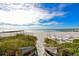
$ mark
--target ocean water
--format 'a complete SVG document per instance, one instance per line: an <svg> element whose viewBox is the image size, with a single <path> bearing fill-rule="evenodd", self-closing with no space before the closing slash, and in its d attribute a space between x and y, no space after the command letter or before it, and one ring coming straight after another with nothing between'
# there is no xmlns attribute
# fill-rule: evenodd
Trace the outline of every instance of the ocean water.
<svg viewBox="0 0 79 59"><path fill-rule="evenodd" d="M14 31L18 30L16 31L20 30L24 30L26 32L71 32L71 31L75 32L79 32L79 29L74 30L76 29L0 29L0 32L7 31Z"/></svg>
<svg viewBox="0 0 79 59"><path fill-rule="evenodd" d="M27 29L24 31L35 32L79 32L79 29L74 29L70 28L72 29Z"/></svg>
<svg viewBox="0 0 79 59"><path fill-rule="evenodd" d="M59 32L59 31L51 29L29 29L24 31L28 32Z"/></svg>
<svg viewBox="0 0 79 59"><path fill-rule="evenodd" d="M20 30L24 30L26 32L59 32L57 30L51 29L0 29L0 32L2 32L6 31L4 32L9 31L13 31Z"/></svg>

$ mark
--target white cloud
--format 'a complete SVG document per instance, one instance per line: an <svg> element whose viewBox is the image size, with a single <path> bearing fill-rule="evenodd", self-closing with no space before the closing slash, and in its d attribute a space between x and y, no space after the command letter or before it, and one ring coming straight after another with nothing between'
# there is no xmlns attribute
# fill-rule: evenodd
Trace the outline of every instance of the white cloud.
<svg viewBox="0 0 79 59"><path fill-rule="evenodd" d="M64 16L64 13L54 12L52 10L52 13L48 13L50 12L41 8L38 8L38 4L34 4L30 3L32 4L26 3L21 3L23 4L19 3L13 3L11 4L0 4L0 22L8 23L13 24L25 24L36 23L40 23L38 21L41 19L50 20L48 19L53 18L57 16L58 16L62 17L60 16Z"/></svg>
<svg viewBox="0 0 79 59"><path fill-rule="evenodd" d="M54 25L63 24L65 23L55 21L51 21L51 22L44 23L41 25Z"/></svg>
<svg viewBox="0 0 79 59"><path fill-rule="evenodd" d="M28 24L33 22L37 22L35 21L39 20L40 16L45 12L43 12L39 9L38 9L32 4L28 4L23 8L21 4L17 5L12 5L14 4L11 5L10 3L8 7L2 7L7 9L4 9L7 10L8 9L9 10L11 11L0 11L0 22L4 22L14 24ZM26 7L27 10L21 10L19 9L24 9Z"/></svg>

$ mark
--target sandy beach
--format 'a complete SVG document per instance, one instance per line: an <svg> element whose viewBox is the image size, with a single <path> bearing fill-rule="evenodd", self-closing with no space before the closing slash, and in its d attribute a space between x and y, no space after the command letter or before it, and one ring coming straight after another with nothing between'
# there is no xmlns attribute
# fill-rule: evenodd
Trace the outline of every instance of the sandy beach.
<svg viewBox="0 0 79 59"><path fill-rule="evenodd" d="M28 33L24 33L27 34L36 36L38 40L37 40L36 44L37 50L39 56L44 56L45 54L45 50L44 47L45 49L44 43L45 45L44 41L44 38L48 37L49 38L53 38L51 39L56 38L58 38L56 39L63 40L61 39L66 40L70 39L70 37L75 38L79 38L79 32L26 32Z"/></svg>
<svg viewBox="0 0 79 59"><path fill-rule="evenodd" d="M45 45L44 47L45 42L44 44L44 38L48 37L49 38L53 38L51 39L56 38L60 40L64 39L62 40L68 40L70 37L75 38L79 38L79 32L29 32L23 31L25 32L10 32L0 33L0 36L4 37L7 36L13 36L17 34L18 33L19 34L23 33L21 34L25 34L28 35L26 34L32 35L37 37L36 45L37 51L39 56L44 56L45 50L44 51Z"/></svg>

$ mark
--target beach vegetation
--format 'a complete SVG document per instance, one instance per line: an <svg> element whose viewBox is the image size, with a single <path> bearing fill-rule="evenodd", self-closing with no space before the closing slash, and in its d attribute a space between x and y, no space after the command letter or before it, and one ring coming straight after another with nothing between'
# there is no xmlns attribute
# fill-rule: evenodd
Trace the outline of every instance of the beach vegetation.
<svg viewBox="0 0 79 59"><path fill-rule="evenodd" d="M57 47L58 43L57 41L52 39L46 38L45 37L45 42L47 47Z"/></svg>
<svg viewBox="0 0 79 59"><path fill-rule="evenodd" d="M57 47L58 52L57 53L58 55L63 56L79 56L79 39L73 39L72 42L68 42L60 43L54 39L45 38L45 41L46 45L44 46L51 47Z"/></svg>
<svg viewBox="0 0 79 59"><path fill-rule="evenodd" d="M23 47L35 47L37 38L36 37L31 35L18 34L15 36L1 37L0 40L0 55L1 53L4 54L8 52L10 52L10 50L13 51Z"/></svg>

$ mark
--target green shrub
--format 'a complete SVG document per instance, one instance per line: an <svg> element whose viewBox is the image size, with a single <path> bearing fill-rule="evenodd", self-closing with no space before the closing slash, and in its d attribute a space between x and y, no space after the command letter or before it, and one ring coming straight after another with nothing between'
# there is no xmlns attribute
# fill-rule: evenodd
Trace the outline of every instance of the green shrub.
<svg viewBox="0 0 79 59"><path fill-rule="evenodd" d="M45 40L46 46L51 47L55 47L59 44L58 43L56 40L48 39L50 38L45 38Z"/></svg>
<svg viewBox="0 0 79 59"><path fill-rule="evenodd" d="M79 39L75 39L71 42L75 43L79 43Z"/></svg>
<svg viewBox="0 0 79 59"><path fill-rule="evenodd" d="M35 48L37 38L34 36L21 34L17 34L16 36L2 37L0 39L0 53L3 52L1 53L6 52L12 50L13 50L24 47L28 47L31 46L29 47L34 46Z"/></svg>

